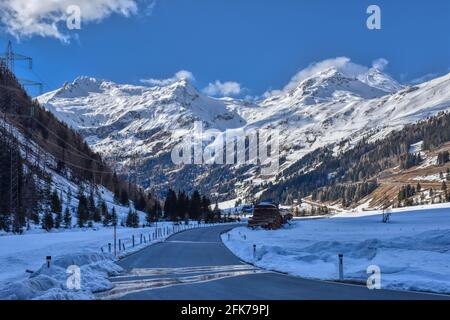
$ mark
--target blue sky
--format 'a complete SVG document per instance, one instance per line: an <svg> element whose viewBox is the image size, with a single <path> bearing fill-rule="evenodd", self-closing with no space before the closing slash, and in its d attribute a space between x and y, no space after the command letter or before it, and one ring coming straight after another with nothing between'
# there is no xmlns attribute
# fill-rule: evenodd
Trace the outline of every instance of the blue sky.
<svg viewBox="0 0 450 320"><path fill-rule="evenodd" d="M385 71L402 83L407 83L421 77L432 77L448 73L450 65L450 1L442 0L415 1L347 0L343 1L327 0L304 1L292 0L135 0L137 6L124 13L104 13L82 22L82 30L67 30L64 23L60 22L58 32L70 37L69 44L48 34L44 36L33 34L33 30L27 34L15 25L15 30L10 30L14 22L1 17L0 46L5 46L8 39L14 40L17 52L31 55L35 60L35 71L46 83L45 91L56 88L80 75L87 75L123 83L140 83L140 79L163 79L172 77L179 70L188 70L195 78L194 84L201 89L207 87L210 83L230 81L239 83L241 88L240 96L248 95L259 96L267 90L283 88L297 72L314 62L344 56L361 65L370 66L375 59L384 57L389 63ZM381 7L382 30L369 30L366 26L366 9L372 3ZM53 9L40 10L31 8L31 16L37 19ZM38 77L18 67L17 73L33 78ZM119 3L126 0L101 0ZM20 2L25 0L8 0L12 2ZM14 35L20 39L18 44ZM84 0L79 4L89 3Z"/></svg>

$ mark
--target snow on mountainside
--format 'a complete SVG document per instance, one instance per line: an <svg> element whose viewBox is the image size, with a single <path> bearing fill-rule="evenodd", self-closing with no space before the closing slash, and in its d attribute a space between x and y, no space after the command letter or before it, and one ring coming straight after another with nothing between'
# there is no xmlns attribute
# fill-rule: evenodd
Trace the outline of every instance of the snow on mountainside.
<svg viewBox="0 0 450 320"><path fill-rule="evenodd" d="M106 156L125 163L130 155L137 153L143 157L153 157L164 151L170 150L174 143L171 139L171 134L173 130L191 127L194 121L202 120L205 128L212 127L221 130L245 126L245 121L235 112L230 107L234 102L210 98L201 94L185 79L163 87L150 87L127 85L121 85L106 81L85 77L79 77L72 84L67 84L62 88L39 97L39 101L60 119L82 133L93 148Z"/></svg>
<svg viewBox="0 0 450 320"><path fill-rule="evenodd" d="M286 168L305 155L319 147L349 139L347 148L364 136L373 135L371 139L378 139L393 130L400 129L403 125L420 120L444 110L450 109L450 74L413 87L403 87L389 76L374 68L359 76L350 76L335 68L329 68L303 80L295 87L254 103L228 98L216 99L205 96L184 80L162 87L148 87L116 84L112 82L83 77L62 88L39 97L39 101L59 118L81 132L93 149L123 164L127 164L133 154L139 155L142 164L140 182L157 189L169 184L175 187L185 188L187 183L207 187L208 191L221 193L223 199L244 194L261 181L252 167L216 168L186 166L182 168L176 167L170 162L170 152L175 142L171 130L181 128L192 129L194 120L202 120L205 128L214 128L222 131L229 128L271 128L280 130L280 155L283 160L280 169ZM274 181L275 177L264 177L265 181Z"/></svg>
<svg viewBox="0 0 450 320"><path fill-rule="evenodd" d="M389 93L393 93L401 90L404 87L401 85L391 77L388 75L375 68L371 68L368 72L358 77L361 81L367 84L372 87L377 88L381 90Z"/></svg>

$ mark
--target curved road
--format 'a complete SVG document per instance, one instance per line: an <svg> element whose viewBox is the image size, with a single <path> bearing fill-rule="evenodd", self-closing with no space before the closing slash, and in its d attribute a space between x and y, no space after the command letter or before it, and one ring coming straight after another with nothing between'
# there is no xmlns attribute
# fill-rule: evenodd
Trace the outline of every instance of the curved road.
<svg viewBox="0 0 450 320"><path fill-rule="evenodd" d="M271 299L282 300L317 299L363 299L367 300L392 299L447 299L447 296L387 290L370 290L363 286L322 281L309 280L263 270L244 263L231 253L221 241L219 234L234 227L229 225L219 226L189 230L173 235L164 242L150 246L120 261L120 265L127 270L127 274L110 279L116 284L114 289L99 298L112 299L214 300L266 300Z"/></svg>

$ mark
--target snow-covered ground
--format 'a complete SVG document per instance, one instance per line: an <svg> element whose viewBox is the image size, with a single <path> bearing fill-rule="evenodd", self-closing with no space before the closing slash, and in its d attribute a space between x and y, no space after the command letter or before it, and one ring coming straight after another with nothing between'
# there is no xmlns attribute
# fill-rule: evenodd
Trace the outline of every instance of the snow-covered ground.
<svg viewBox="0 0 450 320"><path fill-rule="evenodd" d="M58 232L42 233L30 233L22 235L12 235L0 236L0 299L65 299L69 298L80 299L93 299L93 292L110 289L112 284L107 280L108 275L116 274L122 270L118 265L114 263L115 259L108 251L108 243L113 244L113 228L102 228L98 230L88 229L84 230L74 229ZM193 221L189 226L181 225L174 228L171 222L160 222L151 227L143 228L117 228L117 239L124 243L126 251L120 251L119 256L127 255L148 245L160 242L175 231L199 226ZM72 265L77 265L81 268L82 290L77 292L65 290L65 284L67 279L66 268ZM156 228L166 231L155 240L153 235ZM51 269L46 268L46 256L52 256ZM140 237L141 233L145 239L145 243L140 244ZM136 247L132 247L132 235L134 235ZM26 270L34 271L31 275Z"/></svg>
<svg viewBox="0 0 450 320"><path fill-rule="evenodd" d="M380 212L345 213L322 219L295 219L292 223L279 230L270 231L264 230L252 230L245 227L239 227L222 236L224 243L240 258L266 269L284 272L297 276L316 279L338 280L338 254L344 254L344 279L366 282L368 278L367 268L373 264L381 268L381 288L426 291L444 293L450 293L450 204L393 212L389 224L382 223ZM253 244L256 244L256 256L253 255Z"/></svg>

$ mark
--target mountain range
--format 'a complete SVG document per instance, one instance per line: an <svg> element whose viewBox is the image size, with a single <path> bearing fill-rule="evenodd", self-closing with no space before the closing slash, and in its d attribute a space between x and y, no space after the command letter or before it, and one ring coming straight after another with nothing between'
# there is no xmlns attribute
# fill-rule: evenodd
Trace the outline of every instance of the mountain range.
<svg viewBox="0 0 450 320"><path fill-rule="evenodd" d="M140 184L160 194L169 187L190 191L197 187L201 191L215 194L219 200L233 199L237 197L250 199L261 194L269 184L273 185L286 178L283 172L311 152L325 146L332 146L334 153L338 154L352 148L363 138L371 143L404 126L450 109L450 74L413 86L402 85L380 70L373 68L362 74L351 75L338 68L330 67L310 76L287 89L271 94L267 97L251 101L227 97L217 98L206 96L189 81L184 79L165 85L152 87L123 84L87 77L80 77L58 89L38 97L38 101L58 118L83 135L90 147L116 166L116 170L134 176ZM280 133L280 173L269 176L261 176L257 166L248 164L232 165L174 165L170 157L171 151L181 138L173 135L173 130L182 129L192 132L195 121L201 121L205 129L216 129L222 132L228 129L278 129Z"/></svg>

